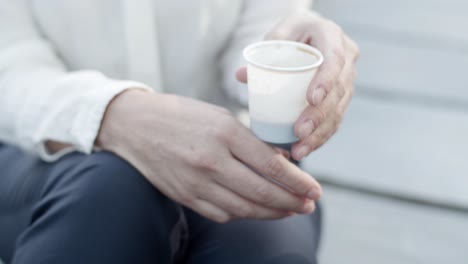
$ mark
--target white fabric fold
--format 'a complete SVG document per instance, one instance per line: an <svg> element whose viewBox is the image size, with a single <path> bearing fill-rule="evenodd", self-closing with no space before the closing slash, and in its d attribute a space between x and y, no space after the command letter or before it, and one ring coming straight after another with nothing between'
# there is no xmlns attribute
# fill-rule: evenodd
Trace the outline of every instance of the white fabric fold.
<svg viewBox="0 0 468 264"><path fill-rule="evenodd" d="M214 0L171 1L149 0L126 0L120 1L98 0L49 0L0 0L0 141L18 145L41 156L44 160L53 161L71 151L91 153L106 107L115 96L129 88L139 88L191 96L209 101L222 88L238 100L245 102L246 88L240 88L233 76L239 65L244 64L241 53L244 46L258 40L282 18L293 10L309 7L309 0L246 0L242 1ZM44 144L49 140L64 143L73 146L57 153L49 153Z"/></svg>

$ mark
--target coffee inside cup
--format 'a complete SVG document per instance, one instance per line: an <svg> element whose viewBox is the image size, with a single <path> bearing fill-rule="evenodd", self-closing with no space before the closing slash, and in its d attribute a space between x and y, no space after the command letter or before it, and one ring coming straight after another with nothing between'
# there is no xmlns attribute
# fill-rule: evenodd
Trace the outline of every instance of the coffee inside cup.
<svg viewBox="0 0 468 264"><path fill-rule="evenodd" d="M248 61L256 66L270 70L281 71L297 71L306 70L315 67L320 60L318 56L311 51L303 47L287 45L281 42L275 43L262 42L267 44L256 46L258 47L253 47L245 52L244 56Z"/></svg>

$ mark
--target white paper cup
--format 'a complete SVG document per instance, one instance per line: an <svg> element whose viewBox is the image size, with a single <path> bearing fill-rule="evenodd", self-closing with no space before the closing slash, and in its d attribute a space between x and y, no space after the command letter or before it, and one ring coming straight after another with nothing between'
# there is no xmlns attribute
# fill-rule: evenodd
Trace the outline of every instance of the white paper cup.
<svg viewBox="0 0 468 264"><path fill-rule="evenodd" d="M277 144L293 143L298 140L294 132L294 124L302 112L308 104L306 98L307 90L318 68L323 63L323 56L320 51L308 45L298 42L273 40L255 43L248 46L243 50L243 55L247 62L250 124L251 129L255 135L264 141Z"/></svg>

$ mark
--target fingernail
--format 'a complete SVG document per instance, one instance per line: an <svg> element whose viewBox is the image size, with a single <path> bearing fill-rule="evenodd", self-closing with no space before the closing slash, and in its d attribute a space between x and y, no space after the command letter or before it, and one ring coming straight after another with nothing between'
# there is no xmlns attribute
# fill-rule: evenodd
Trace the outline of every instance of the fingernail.
<svg viewBox="0 0 468 264"><path fill-rule="evenodd" d="M305 206L304 207L304 213L310 213L314 211L315 209L315 203L313 202L307 202Z"/></svg>
<svg viewBox="0 0 468 264"><path fill-rule="evenodd" d="M307 137L311 134L314 129L314 123L310 120L306 120L300 127L298 133L298 137L301 139L303 139Z"/></svg>
<svg viewBox="0 0 468 264"><path fill-rule="evenodd" d="M322 193L321 188L314 188L307 193L307 197L313 200L318 200L320 198Z"/></svg>
<svg viewBox="0 0 468 264"><path fill-rule="evenodd" d="M315 200L317 197L317 193L313 190L312 190L307 193L307 197L313 200Z"/></svg>
<svg viewBox="0 0 468 264"><path fill-rule="evenodd" d="M307 145L304 145L300 146L296 152L296 156L297 160L301 160L303 158L308 154L309 148Z"/></svg>
<svg viewBox="0 0 468 264"><path fill-rule="evenodd" d="M319 87L314 90L312 100L313 104L317 106L318 105L322 102L325 96L325 92L323 88L321 87Z"/></svg>

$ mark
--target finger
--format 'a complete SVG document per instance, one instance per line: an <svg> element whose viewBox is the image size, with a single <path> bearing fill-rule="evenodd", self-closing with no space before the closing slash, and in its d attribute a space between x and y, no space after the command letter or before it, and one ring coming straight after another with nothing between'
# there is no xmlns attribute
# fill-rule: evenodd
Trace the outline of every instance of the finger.
<svg viewBox="0 0 468 264"><path fill-rule="evenodd" d="M329 118L325 121L308 137L302 140L295 144L292 148L292 154L293 158L297 160L301 160L315 150L322 146L337 130L342 120L345 109L349 103L349 98L351 97L351 93L348 93L337 106L337 111L330 114Z"/></svg>
<svg viewBox="0 0 468 264"><path fill-rule="evenodd" d="M288 160L290 159L290 152L284 149L276 147L274 147L275 151L283 156Z"/></svg>
<svg viewBox="0 0 468 264"><path fill-rule="evenodd" d="M311 105L307 106L301 114L296 122L294 127L294 131L296 135L299 139L304 139L311 135L316 128L320 127L322 123L328 118L331 112L335 111L338 104L346 93L344 86L340 83L340 78L337 78L333 83L333 87L327 97L323 101L320 105ZM342 73L346 70L344 67ZM304 150L298 152L305 152L305 148Z"/></svg>
<svg viewBox="0 0 468 264"><path fill-rule="evenodd" d="M345 53L343 40L340 31L335 33L325 34L320 42L315 46L323 52L324 61L317 72L309 87L307 97L309 104L319 106L324 99L335 87L335 83L344 67L345 63Z"/></svg>
<svg viewBox="0 0 468 264"><path fill-rule="evenodd" d="M330 117L330 113L337 110L336 108L345 93L344 89L340 87L334 87L329 94L321 104L317 106L313 105L310 105L305 108L296 122L294 128L295 133L298 138L302 140L310 136L316 128L320 127L324 121ZM339 86L342 84L338 81L337 84ZM298 156L293 156L296 158Z"/></svg>
<svg viewBox="0 0 468 264"><path fill-rule="evenodd" d="M232 147L232 153L240 160L249 166L252 170L268 179L269 180L287 189L300 196L312 199L316 199L321 192L320 185L311 176L300 169L280 154L276 153L272 148L261 142L256 138L248 139L246 134L244 137L243 144L239 143ZM252 137L249 130L249 138Z"/></svg>
<svg viewBox="0 0 468 264"><path fill-rule="evenodd" d="M330 91L327 97L323 101L320 105L309 105L303 112L295 124L295 132L299 139L304 139L312 134L315 129L321 126L322 122L329 117L330 113L336 110L337 105L346 94L346 88L345 84L353 81L347 80L349 79L343 80L342 76L346 76L352 73L350 67L354 63L354 59L351 53L347 53L344 66L340 74L333 83L333 86ZM305 149L298 152L306 153Z"/></svg>
<svg viewBox="0 0 468 264"><path fill-rule="evenodd" d="M347 36L345 36L344 39L346 53L346 57L345 66L340 76L344 83L354 84L356 77L356 63L360 55L360 50L356 42ZM352 85L351 96L351 98L354 92L354 85Z"/></svg>
<svg viewBox="0 0 468 264"><path fill-rule="evenodd" d="M242 197L228 189L218 184L214 184L210 189L209 187L210 192L205 192L203 199L212 201L213 204L230 214L231 217L236 219L240 218L261 219L277 219L285 217L291 215L291 212L277 210L265 207L254 203Z"/></svg>
<svg viewBox="0 0 468 264"><path fill-rule="evenodd" d="M295 143L291 149L291 154L294 159L298 161L301 160L326 141L329 137L330 133L338 124L333 121L339 118L334 113L339 102L333 104L336 99L329 96L322 105L332 104L333 110L326 113L321 106L317 107L313 106L309 107L305 110L308 116L306 121L298 121L302 124L294 126L300 139L300 142ZM320 121L316 121L318 125L316 129L314 126L313 130L309 130L309 124L314 124L312 120L317 120L320 119Z"/></svg>
<svg viewBox="0 0 468 264"><path fill-rule="evenodd" d="M292 155L296 160L300 160L304 157L324 144L334 133L337 129L343 118L344 113L350 101L354 91L354 87L355 71L354 64L356 56L356 53L350 52L347 57L345 66L339 78L339 85L347 87L342 89L346 92L340 99L338 93L332 93L332 96L324 101L323 106L315 107L311 107L305 115L310 114L312 119L314 115L321 115L320 117L325 116L319 126L308 136L301 138L301 141L295 144L292 148ZM302 116L299 118L300 122L304 122L305 117ZM298 123L296 128L299 132L301 123ZM322 110L324 109L328 109L332 111ZM340 89L336 89L337 92Z"/></svg>
<svg viewBox="0 0 468 264"><path fill-rule="evenodd" d="M309 213L314 210L313 201L303 198L297 196L283 188L255 173L243 164L235 159L232 159L232 163L226 165L226 173L223 177L215 178L218 184L230 190L240 196L252 202L265 207L281 211L303 213ZM319 198L321 193L316 192L313 198L315 201Z"/></svg>
<svg viewBox="0 0 468 264"><path fill-rule="evenodd" d="M329 139L334 132L334 127L331 122L326 122L316 130L308 137L295 144L292 149L292 155L294 159L300 161L322 145Z"/></svg>
<svg viewBox="0 0 468 264"><path fill-rule="evenodd" d="M357 61L360 55L360 50L358 44L352 39L347 36L344 37L344 38L346 50L352 54L351 58L354 64Z"/></svg>
<svg viewBox="0 0 468 264"><path fill-rule="evenodd" d="M240 127L229 143L229 147L232 155L257 173L278 184L289 189L291 191L300 196L314 199L317 197L317 193L321 193L320 185L308 174L301 170L295 165L290 162L280 154L279 154L269 145L261 141L253 135L251 131L244 127Z"/></svg>
<svg viewBox="0 0 468 264"><path fill-rule="evenodd" d="M241 127L230 143L230 148L231 152L234 156L245 164L246 164L257 173L282 186L301 196L313 199L317 196L317 193L321 193L320 185L311 176L300 169L274 150L274 149L254 136L251 131L244 127Z"/></svg>
<svg viewBox="0 0 468 264"><path fill-rule="evenodd" d="M247 83L247 70L245 66L244 66L240 68L239 68L236 73L236 78L239 82L246 83Z"/></svg>
<svg viewBox="0 0 468 264"><path fill-rule="evenodd" d="M197 199L199 200L195 200L189 204L187 206L196 212L205 217L219 223L225 223L232 219L231 218L229 214L222 209L205 200Z"/></svg>

